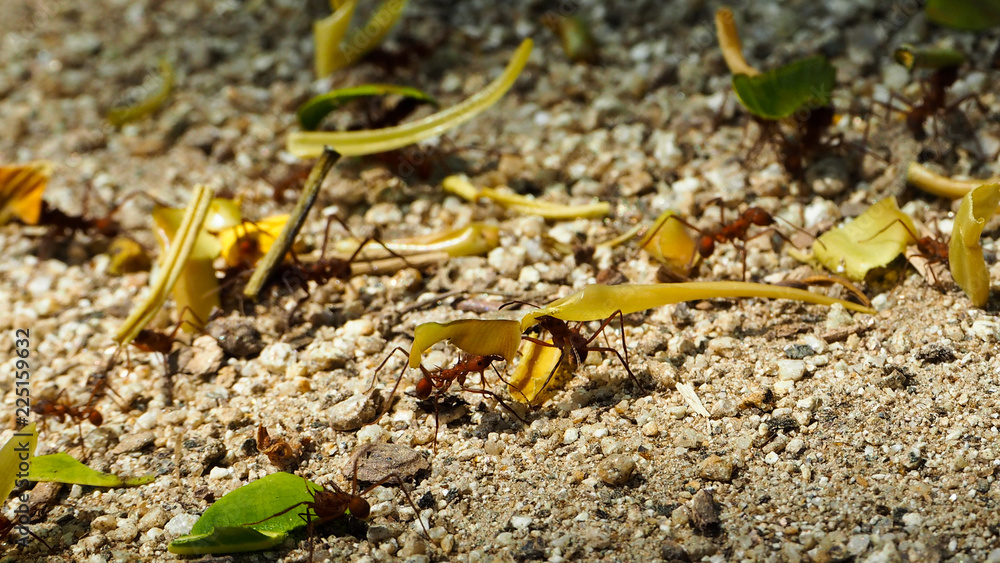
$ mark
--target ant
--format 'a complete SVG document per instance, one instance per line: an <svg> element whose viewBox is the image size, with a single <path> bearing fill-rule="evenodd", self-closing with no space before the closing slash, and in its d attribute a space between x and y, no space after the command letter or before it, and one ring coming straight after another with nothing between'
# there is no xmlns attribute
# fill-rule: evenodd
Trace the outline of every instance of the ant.
<svg viewBox="0 0 1000 563"><path fill-rule="evenodd" d="M44 418L49 417L54 418L61 423L65 422L67 417L77 423L81 447L85 454L86 448L82 432L82 422L86 420L96 427L102 426L103 416L97 408L92 406L96 398L93 392L85 405L81 407L71 405L64 401L59 401L65 389L58 392L54 399L42 399L32 405L31 411Z"/></svg>
<svg viewBox="0 0 1000 563"><path fill-rule="evenodd" d="M506 382L493 363L505 360L501 355L483 355L465 354L459 358L458 362L450 368L442 368L432 371L420 365L422 376L416 383L414 394L419 400L425 401L434 396L435 424L434 445L436 450L436 440L439 429L439 411L440 397L456 382L462 390L493 398L523 424L527 423L506 402L486 386L485 371L492 366L500 381ZM466 387L466 378L473 373L479 373L481 388ZM408 352L397 346L375 371L376 375L392 356L398 351L408 358ZM391 393L390 397L394 395L406 370L406 363Z"/></svg>
<svg viewBox="0 0 1000 563"><path fill-rule="evenodd" d="M716 244L731 242L742 253L742 278L746 280L746 242L772 232L790 244L795 245L786 235L773 228L776 223L776 218L770 213L760 207L752 206L742 212L735 220L729 222L721 221L711 229L700 229L683 219L675 215L671 216L667 220L675 220L699 234L700 237L697 242L697 250L700 257L705 259L713 255L716 249ZM752 226L771 227L750 237L749 230ZM807 233L802 229L786 221L789 225L800 232ZM720 216L723 209L720 203ZM736 244L739 240L743 244ZM662 228L662 223L658 228Z"/></svg>
<svg viewBox="0 0 1000 563"><path fill-rule="evenodd" d="M16 526L15 522L3 514L0 514L0 541L5 541ZM25 533L41 543L51 552L52 551L52 547L40 537L23 525L18 527L20 532Z"/></svg>
<svg viewBox="0 0 1000 563"><path fill-rule="evenodd" d="M155 197L142 191L134 191L126 195L113 205L109 205L109 212L101 218L87 218L85 214L88 206L91 189L89 186L84 195L83 204L84 213L77 215L71 215L57 208L50 206L47 202L43 201L37 225L52 227L63 236L77 232L95 234L108 239L115 238L122 233L122 226L112 218L129 200L137 196L143 196L162 206L167 206Z"/></svg>
<svg viewBox="0 0 1000 563"><path fill-rule="evenodd" d="M399 476L394 474L358 492L357 468L358 459L354 463L351 491L347 492L331 481L330 488L311 489L307 480L306 489L312 500L302 501L292 505L275 514L256 522L243 525L254 526L287 513L298 507L305 506L305 512L299 515L307 524L307 534L309 538L309 562L313 562L314 540L314 528L326 523L350 517L364 521L368 519L371 511L371 504L363 497L374 489L394 478L404 493L409 503L416 513L418 519L426 534L426 529L420 516Z"/></svg>
<svg viewBox="0 0 1000 563"><path fill-rule="evenodd" d="M581 322L574 327L570 327L568 322L548 315L539 316L536 320L540 328L551 333L551 342L529 336L522 336L523 339L538 345L563 350L559 361L549 374L545 382L539 389L544 390L561 366L566 356L567 351L571 354L570 365L582 366L590 352L613 353L617 357L636 386L641 389L644 387L629 367L628 354L624 331L624 317L622 311L618 310L602 321L600 327L589 337L582 336L582 328L585 322ZM610 346L595 346L591 343L617 318L619 320L624 357L617 349ZM514 304L532 304L519 301L512 301L502 305L501 309Z"/></svg>
<svg viewBox="0 0 1000 563"><path fill-rule="evenodd" d="M949 265L949 243L941 239L929 235L922 237L918 236L905 222L898 218L891 222L869 238L859 242L863 243L872 240L896 224L902 225L912 238L919 252L918 256L922 257L926 262L926 268L932 279L932 284L939 289L942 288L935 272L930 266L934 264L942 264L946 269Z"/></svg>
<svg viewBox="0 0 1000 563"><path fill-rule="evenodd" d="M265 426L261 424L257 426L256 437L256 446L259 452L265 454L273 465L280 470L293 469L298 466L302 447L301 443L297 448L283 438L271 438Z"/></svg>

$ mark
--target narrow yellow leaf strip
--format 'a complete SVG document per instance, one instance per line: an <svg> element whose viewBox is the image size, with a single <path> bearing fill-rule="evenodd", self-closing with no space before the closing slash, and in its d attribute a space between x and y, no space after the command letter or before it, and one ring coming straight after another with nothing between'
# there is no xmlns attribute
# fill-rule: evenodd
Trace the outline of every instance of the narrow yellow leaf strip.
<svg viewBox="0 0 1000 563"><path fill-rule="evenodd" d="M522 331L534 325L540 316L547 315L566 321L584 321L603 320L620 310L625 315L665 305L686 301L716 298L757 298L788 299L823 305L840 304L847 309L868 314L875 313L872 309L854 303L799 289L766 284L730 281L726 282L693 282L670 284L625 284L610 286L595 284L589 285L582 290L549 304L545 307L530 311L523 316L521 323Z"/></svg>
<svg viewBox="0 0 1000 563"><path fill-rule="evenodd" d="M508 91L525 66L532 49L532 40L525 39L515 53L502 74L480 91L455 106L413 122L381 129L343 132L293 132L288 139L288 151L301 158L312 158L320 155L324 146L329 146L344 156L355 156L390 151L439 135L467 121L494 104Z"/></svg>
<svg viewBox="0 0 1000 563"><path fill-rule="evenodd" d="M982 185L1000 183L1000 178L960 180L940 175L916 162L912 162L907 167L906 182L927 193L952 200L960 199L974 189Z"/></svg>
<svg viewBox="0 0 1000 563"><path fill-rule="evenodd" d="M853 281L862 281L870 270L887 265L905 251L908 245L915 243L913 235L917 230L911 218L900 210L894 197L890 196L872 206L850 223L829 231L820 236L812 246L813 253L818 261L831 272L841 274Z"/></svg>
<svg viewBox="0 0 1000 563"><path fill-rule="evenodd" d="M414 338L409 357L409 366L414 369L420 364L423 353L436 343L447 340L466 353L485 356L490 355L500 355L509 363L514 359L521 337L520 323L516 320L498 319L464 319L442 323L434 322L423 323L414 329Z"/></svg>
<svg viewBox="0 0 1000 563"><path fill-rule="evenodd" d="M119 127L138 120L157 111L168 98L172 90L175 79L174 69L167 59L161 59L159 63L161 84L159 89L133 105L115 108L108 112L107 119L114 126Z"/></svg>
<svg viewBox="0 0 1000 563"><path fill-rule="evenodd" d="M8 223L13 217L28 225L34 225L38 223L41 211L43 194L51 175L53 167L52 163L47 161L36 161L18 165L0 166L0 226Z"/></svg>
<svg viewBox="0 0 1000 563"><path fill-rule="evenodd" d="M464 227L430 234L385 241L385 246L397 254L403 256L410 256L435 252L445 252L451 257L484 255L499 245L499 229L495 226L478 223L473 223ZM369 241L357 257L366 260L371 260L390 257L391 255L382 245ZM338 254L347 257L353 255L362 241L352 238L338 242L335 249Z"/></svg>
<svg viewBox="0 0 1000 563"><path fill-rule="evenodd" d="M342 41L345 36L357 5L357 0L347 0L336 8L333 14L321 20L315 21L313 25L313 32L315 51L315 70L318 77L325 77L336 70Z"/></svg>
<svg viewBox="0 0 1000 563"><path fill-rule="evenodd" d="M980 243L981 233L986 223L994 214L1000 201L1000 184L990 184L978 187L970 192L962 199L955 220L949 248L949 258L950 270L955 281L969 297L974 306L982 307L987 303L989 296L990 282L988 270Z"/></svg>
<svg viewBox="0 0 1000 563"><path fill-rule="evenodd" d="M133 309L116 334L114 340L120 345L125 345L131 342L156 314L160 309L182 274L188 258L194 249L212 201L212 190L208 186L198 185L171 242L168 253L162 261L159 273L152 279L150 291L145 300Z"/></svg>
<svg viewBox="0 0 1000 563"><path fill-rule="evenodd" d="M729 8L719 8L716 13L715 20L717 36L724 59L731 73L752 76L761 73L749 64L744 57L741 41L737 30L733 13Z"/></svg>
<svg viewBox="0 0 1000 563"><path fill-rule="evenodd" d="M220 306L219 286L213 263L220 252L220 246L218 240L204 229L200 229L193 247L172 290L177 310L182 312L189 311L194 314L194 318L187 318L191 322L182 324L184 331L194 331L207 320L213 309ZM170 208L156 207L153 212L155 231L161 250L165 254L175 242L183 217L183 210Z"/></svg>
<svg viewBox="0 0 1000 563"><path fill-rule="evenodd" d="M456 175L445 178L442 183L442 187L447 191L474 202L481 198L489 199L509 210L528 215L534 215L553 220L570 220L582 218L603 218L610 212L610 205L607 201L583 205L565 205L547 202L513 193L507 190L488 188L476 189L465 176Z"/></svg>

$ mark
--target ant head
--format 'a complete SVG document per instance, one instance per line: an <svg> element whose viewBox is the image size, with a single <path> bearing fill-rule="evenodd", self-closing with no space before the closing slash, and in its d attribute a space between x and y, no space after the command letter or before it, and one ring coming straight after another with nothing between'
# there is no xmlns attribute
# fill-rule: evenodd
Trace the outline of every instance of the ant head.
<svg viewBox="0 0 1000 563"><path fill-rule="evenodd" d="M769 226L774 224L775 220L772 215L763 209L758 207L749 207L745 213L745 217L753 224L759 226Z"/></svg>
<svg viewBox="0 0 1000 563"><path fill-rule="evenodd" d="M430 395L433 389L433 385L431 380L427 377L422 377L416 384L416 396L422 400L426 400Z"/></svg>
<svg viewBox="0 0 1000 563"><path fill-rule="evenodd" d="M371 508L369 502L358 496L353 496L348 503L348 509L351 516L361 520L365 520L369 517Z"/></svg>

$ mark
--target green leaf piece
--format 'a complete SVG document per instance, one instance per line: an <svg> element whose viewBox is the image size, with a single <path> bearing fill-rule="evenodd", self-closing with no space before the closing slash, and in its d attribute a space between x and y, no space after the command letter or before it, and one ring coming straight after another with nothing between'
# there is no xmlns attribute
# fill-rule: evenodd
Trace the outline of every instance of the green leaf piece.
<svg viewBox="0 0 1000 563"><path fill-rule="evenodd" d="M926 17L932 22L940 25L957 29L975 31L987 29L1000 24L1000 0L928 0L926 7Z"/></svg>
<svg viewBox="0 0 1000 563"><path fill-rule="evenodd" d="M909 44L903 44L894 51L894 59L909 70L920 68L935 70L946 68L958 67L966 62L967 58L963 52L955 49L939 48L919 48Z"/></svg>
<svg viewBox="0 0 1000 563"><path fill-rule="evenodd" d="M815 108L828 106L835 81L836 69L822 56L816 56L799 60L773 70L754 76L740 74L734 75L732 80L733 88L742 105L755 116L771 120L782 119L791 115L804 106Z"/></svg>
<svg viewBox="0 0 1000 563"><path fill-rule="evenodd" d="M362 97L397 95L438 106L438 102L430 95L418 89L410 87L385 84L370 84L359 86L339 89L314 97L303 104L297 111L299 122L305 130L315 130L326 116L344 104L355 99Z"/></svg>
<svg viewBox="0 0 1000 563"><path fill-rule="evenodd" d="M974 189L964 196L956 215L949 247L949 260L950 270L956 282L969 297L975 307L984 307L989 298L990 282L988 268L985 261L982 248L979 241L986 222L994 215L1000 202L1000 184L988 184Z"/></svg>
<svg viewBox="0 0 1000 563"><path fill-rule="evenodd" d="M830 230L819 237L812 247L813 252L821 264L832 272L841 274L853 281L862 281L870 270L887 265L897 258L908 246L916 241L911 233L916 233L916 229L911 218L900 210L894 197L890 197L875 204L851 222L836 229Z"/></svg>
<svg viewBox="0 0 1000 563"><path fill-rule="evenodd" d="M15 486L22 462L31 463L37 444L38 435L34 421L15 433L0 451L0 505L5 501Z"/></svg>
<svg viewBox="0 0 1000 563"><path fill-rule="evenodd" d="M215 554L249 552L268 549L282 544L288 533L259 531L249 527L238 526L215 528L209 533L179 537L168 545L168 552L180 555L192 555Z"/></svg>
<svg viewBox="0 0 1000 563"><path fill-rule="evenodd" d="M143 485L156 480L154 475L124 479L115 475L96 471L66 453L57 453L34 457L31 463L28 479L32 481L47 482L54 482L104 487L123 487Z"/></svg>

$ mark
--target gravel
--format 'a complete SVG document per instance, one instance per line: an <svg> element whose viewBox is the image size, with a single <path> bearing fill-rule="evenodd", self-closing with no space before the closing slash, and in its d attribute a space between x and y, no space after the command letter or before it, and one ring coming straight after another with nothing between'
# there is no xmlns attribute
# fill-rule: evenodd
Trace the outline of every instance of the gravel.
<svg viewBox="0 0 1000 563"><path fill-rule="evenodd" d="M876 316L783 301L715 300L672 306L625 317L629 362L648 390L635 387L613 355L592 354L568 387L539 409L515 408L525 425L489 396L452 389L436 408L411 396L418 373L409 370L390 399L401 364L395 359L370 390L374 370L396 346L407 348L418 323L476 316L456 304L518 300L545 304L600 278L652 284L658 267L631 243L613 249L599 244L672 208L703 229L718 223L717 196L727 200L726 218L756 204L816 233L892 193L926 225L950 226L951 204L907 189L899 174L921 152L945 173L1000 177L1000 163L980 160L948 134L916 143L900 119L870 118L869 149L890 158L855 158L866 123L858 116L874 96L897 90L916 97L920 87L888 57L898 43L958 44L974 58L958 89L977 92L994 114L996 33L958 33L930 25L906 3L881 8L856 0L821 3L745 3L735 9L749 60L763 70L818 51L831 54L838 69L837 107L844 144L794 178L785 172L773 147L752 148L759 131L728 91L730 79L713 38L712 4L686 1L652 5L572 3L602 44L600 65L570 64L539 20L546 7L523 2L501 7L475 0L448 5L411 3L384 48L398 55L391 70L368 60L337 75L338 86L383 82L421 87L450 107L496 76L522 36L537 41L526 72L497 106L421 149L437 170L433 178L370 158L343 158L325 183L317 202L364 236L377 225L385 239L438 232L476 220L499 226L502 246L483 256L452 259L434 267L316 285L289 325L288 311L305 294L278 288L259 303L241 303L224 288L227 314L178 342L168 358L131 349L105 375L117 394L93 399L105 418L101 428L82 423L89 465L128 476L154 475L154 483L132 488L72 487L31 529L53 547L7 548L0 561L171 560L166 548L222 495L276 470L265 457L243 448L259 423L306 447L297 474L352 490L343 469L360 446L376 443L416 451L427 464L406 487L416 510L391 482L368 493L373 518L346 534L334 526L316 537L316 560L577 560L998 561L999 374L995 349L1000 333L995 299L979 311L956 289L939 290L899 261L863 286L879 312ZM11 27L0 44L0 163L50 159L59 163L44 199L68 213L102 217L110 203L137 189L179 205L198 182L243 198L244 214L255 219L291 210L305 167L283 150L298 104L333 83L312 77L310 22L328 14L324 3L207 1L58 4L40 12L27 0L0 2L0 20ZM107 240L83 233L67 238L13 224L1 227L0 349L12 350L15 328L32 330L32 399L61 390L70 405L88 404L87 378L107 367L117 329L148 285L151 274L108 275ZM560 203L608 200L614 211L608 219L553 223L444 195L438 182L446 167L482 186L500 185ZM178 87L160 113L118 130L105 124L104 112L153 82L162 55L175 63ZM802 269L779 236L760 236L747 243L747 278L777 282ZM721 244L694 274L701 280L737 280L745 262L733 245ZM156 249L148 200L135 197L116 217L143 246ZM82 454L76 422L48 419L38 451ZM983 147L1000 147L1000 123L962 105ZM316 212L305 223L301 260L318 258L325 222ZM253 560L305 560L302 534ZM454 365L459 353L439 344L423 358L426 367ZM363 111L341 111L330 119L342 128L365 125ZM15 405L13 369L0 370L3 405ZM676 389L688 384L709 411L704 417ZM150 326L170 332L172 304ZM511 401L489 370L490 390ZM811 243L779 221L777 230ZM621 346L615 324L607 346Z"/></svg>

